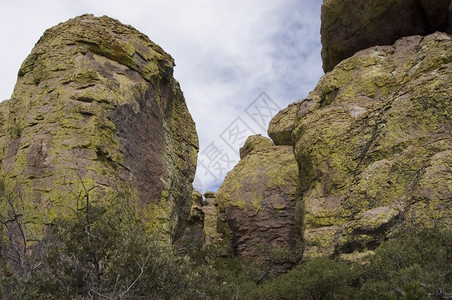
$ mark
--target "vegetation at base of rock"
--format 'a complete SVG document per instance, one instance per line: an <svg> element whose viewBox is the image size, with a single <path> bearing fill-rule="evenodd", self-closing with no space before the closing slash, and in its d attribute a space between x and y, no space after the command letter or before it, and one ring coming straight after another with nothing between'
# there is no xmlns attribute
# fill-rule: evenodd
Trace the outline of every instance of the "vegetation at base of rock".
<svg viewBox="0 0 452 300"><path fill-rule="evenodd" d="M201 299L205 297L210 276L204 275L211 267L198 267L186 256L177 255L172 247L161 241L158 233L145 232L146 225L140 217L136 207L130 206L131 200L126 193L119 193L110 201L111 207L106 207L85 194L82 198L86 200L85 204L47 225L48 229L46 236L34 246L26 247L27 241L20 245L14 240L18 238L11 234L10 223L17 220L17 228L26 225L19 220L24 216L17 215L12 211L8 212L8 216L1 215L0 260L3 264L0 273L0 299L161 299ZM10 251L20 250L25 254L16 260L4 263ZM24 263L15 264L20 261Z"/></svg>
<svg viewBox="0 0 452 300"><path fill-rule="evenodd" d="M212 246L189 256L176 253L173 248L159 241L155 234L144 231L145 226L135 207L130 206L130 193L123 192L110 199L111 207L104 207L103 202L92 201L88 198L79 208L47 225L49 229L43 240L37 242L26 251L24 266L33 258L40 257L39 263L27 272L22 272L13 264L2 264L0 271L0 299L314 299L448 299L452 294L452 231L444 229L409 229L382 244L375 252L358 263L325 256L302 261L288 273L280 276L268 272L271 262L263 262L253 259L243 260L236 257L221 257L221 250ZM0 244L0 261L4 259L13 241L8 235L11 225L2 213ZM283 252L274 251L267 256L277 259L285 256ZM10 211L9 217L16 217L17 225L21 225L20 216Z"/></svg>
<svg viewBox="0 0 452 300"><path fill-rule="evenodd" d="M450 299L452 295L452 230L420 229L402 232L394 239L388 240L378 249L359 263L341 260L324 256L303 261L290 271L282 276L267 278L259 284L254 283L250 270L244 270L235 276L240 280L240 285L230 287L229 293L225 293L227 287L222 288L223 294L214 296L214 299L313 299L405 299ZM234 267L229 266L225 269L241 269L230 261Z"/></svg>

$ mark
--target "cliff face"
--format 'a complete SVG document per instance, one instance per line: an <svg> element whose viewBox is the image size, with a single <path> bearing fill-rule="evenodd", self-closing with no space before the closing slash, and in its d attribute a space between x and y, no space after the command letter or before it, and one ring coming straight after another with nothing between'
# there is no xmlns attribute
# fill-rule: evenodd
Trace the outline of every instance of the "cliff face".
<svg viewBox="0 0 452 300"><path fill-rule="evenodd" d="M452 224L452 91L450 83L452 76L452 37L446 33L449 29L449 1L345 1L325 0L322 7L322 57L326 74L306 99L299 100L277 114L270 123L268 133L276 145L292 145L285 150L286 160L276 157L284 146L256 150L254 156L244 157L227 177L217 196L224 209L223 218L229 226L233 249L243 257L251 246L272 241L287 237L282 229L273 232L260 223L265 218L267 226L279 218L269 214L259 206L253 205L253 199L259 199L268 206L273 198L284 197L296 203L296 211L288 211L288 217L294 220L278 228L298 226L303 237L305 258L321 255L340 255L354 260L405 228L450 228ZM264 183L252 178L256 177L270 181L282 174L285 179L298 175L298 183L285 182L291 192L276 188L268 195ZM294 154L299 171L281 172L291 165L289 157ZM277 172L270 177L261 171L267 168ZM256 158L268 156L265 161Z"/></svg>
<svg viewBox="0 0 452 300"><path fill-rule="evenodd" d="M54 218L65 214L67 209L78 209L77 197L89 194L91 201L100 203L110 201L114 194L127 193L134 201L131 205L138 208L151 230L159 231L164 239L173 240L179 236L188 217L197 157L198 143L195 125L187 109L183 95L173 75L174 60L157 45L133 28L108 17L97 18L90 15L84 15L60 24L46 31L22 65L11 100L2 103L0 107L1 121L1 172L4 179L4 192L19 195L24 202L21 208L28 224L30 237L42 235L42 225L51 223ZM2 201L3 210L8 205Z"/></svg>
<svg viewBox="0 0 452 300"><path fill-rule="evenodd" d="M451 103L452 89L448 83L452 77L451 58L452 38L444 33L436 33L425 37L417 36L402 38L393 45L369 48L338 64L335 69L324 76L309 97L301 102L294 132L295 153L300 169L301 215L305 230L304 234L309 250L346 253L375 247L396 226L452 226L452 152L451 125L452 107Z"/></svg>

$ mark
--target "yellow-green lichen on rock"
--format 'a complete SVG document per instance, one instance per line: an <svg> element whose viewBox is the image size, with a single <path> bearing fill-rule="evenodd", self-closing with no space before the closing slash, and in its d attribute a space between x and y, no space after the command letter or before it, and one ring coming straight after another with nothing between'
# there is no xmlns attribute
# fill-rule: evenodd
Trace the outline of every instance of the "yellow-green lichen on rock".
<svg viewBox="0 0 452 300"><path fill-rule="evenodd" d="M296 247L301 237L300 233L295 224L294 216L298 174L296 163L291 146L276 146L267 138L260 136L250 136L242 147L241 154L246 149L247 153L226 177L216 196L220 219L223 217L219 231L230 238L230 243L235 254L243 258L257 257L264 260L269 258L269 249L288 248L292 251L296 251Z"/></svg>
<svg viewBox="0 0 452 300"><path fill-rule="evenodd" d="M51 223L56 217L65 217L73 209L79 208L78 198L88 195L93 204L107 205L126 186L133 201L130 205L137 207L149 230L157 231L163 239L169 242L179 237L190 212L191 184L195 173L198 145L196 130L178 83L173 77L174 59L147 37L133 28L108 17L95 17L91 15L83 15L48 29L41 38L20 68L17 82L11 100L1 104L1 125L0 144L2 151L1 175L5 179L7 192L20 195L28 228L37 227Z"/></svg>
<svg viewBox="0 0 452 300"><path fill-rule="evenodd" d="M268 134L270 138L271 138L275 145L292 145L292 132L294 128L295 117L299 109L299 105L301 105L302 100L291 104L286 108L277 113L272 119L268 127Z"/></svg>
<svg viewBox="0 0 452 300"><path fill-rule="evenodd" d="M356 0L352 1L334 0L324 0L322 5L321 18L321 33L323 69L327 72L331 71L337 64L361 50L378 45L390 45L400 38L415 35L427 35L437 31L448 32L452 30L449 12L450 0L392 0L378 1Z"/></svg>
<svg viewBox="0 0 452 300"><path fill-rule="evenodd" d="M6 148L6 144L8 141L8 130L9 108L9 100L5 100L5 101L0 102L0 163L3 161L4 157L4 149Z"/></svg>
<svg viewBox="0 0 452 300"><path fill-rule="evenodd" d="M204 214L204 222L203 227L205 235L205 239L204 246L208 246L212 244L221 244L222 235L220 233L219 226L217 226L219 222L221 222L219 215L219 211L216 206L216 193L212 192L208 192L204 193L205 200L203 204L202 210Z"/></svg>
<svg viewBox="0 0 452 300"><path fill-rule="evenodd" d="M206 221L205 220L206 215L203 209L203 199L201 193L195 190L192 194L190 212L188 220L183 233L179 239L175 243L175 247L181 252L194 252L202 250L204 248L206 239L205 226Z"/></svg>
<svg viewBox="0 0 452 300"><path fill-rule="evenodd" d="M355 252L373 250L396 226L450 226L452 215L450 175L451 164L449 152L452 148L451 128L452 90L449 83L452 77L451 56L452 38L444 33L436 33L425 37L415 36L402 38L393 45L368 48L341 62L321 79L318 85L305 100L299 102L297 116L293 133L295 154L299 166L301 203L297 204L297 213L302 219L307 252L313 255L317 252L350 254ZM319 242L323 237L331 240ZM324 249L319 249L319 245L324 245ZM316 248L309 248L312 243Z"/></svg>

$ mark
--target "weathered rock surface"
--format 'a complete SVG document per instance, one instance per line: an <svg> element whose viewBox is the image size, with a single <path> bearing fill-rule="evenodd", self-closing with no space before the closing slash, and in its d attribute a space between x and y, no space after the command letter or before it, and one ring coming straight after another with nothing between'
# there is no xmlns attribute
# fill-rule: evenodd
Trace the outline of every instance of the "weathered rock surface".
<svg viewBox="0 0 452 300"><path fill-rule="evenodd" d="M197 157L198 142L194 123L189 113L182 93L177 82L173 77L174 62L172 57L138 31L111 18L85 15L60 24L46 31L20 68L14 92L10 101L1 103L1 172L8 188L20 194L25 201L24 208L32 235L38 232L40 226L63 214L63 207L76 207L76 199L70 196L89 192L92 201L103 202L119 190L128 190L137 201L131 205L139 207L144 219L148 220L149 230L158 230L170 240L179 236L188 217Z"/></svg>
<svg viewBox="0 0 452 300"><path fill-rule="evenodd" d="M294 128L294 124L296 115L298 110L299 101L291 104L286 108L277 113L272 119L269 124L267 133L274 143L276 145L292 145L292 132Z"/></svg>
<svg viewBox="0 0 452 300"><path fill-rule="evenodd" d="M246 154L226 177L216 196L220 215L227 224L227 228L223 232L225 237L229 232L232 248L235 254L243 258L257 257L263 259L268 259L268 250L286 247L293 249L301 237L294 220L295 198L298 175L296 163L291 146L271 146L271 141L261 136L250 136L242 148L252 150ZM269 144L265 147L254 147L254 144L263 145L262 139L268 140Z"/></svg>
<svg viewBox="0 0 452 300"><path fill-rule="evenodd" d="M452 76L452 37L440 32L423 37L415 36L402 38L391 46L379 46L366 49L343 61L323 77L308 98L298 104L299 110L294 132L295 154L299 166L302 201L298 203L298 212L304 227L304 237L308 247L305 255L315 255L321 253L350 253L374 248L398 226L452 227L452 221L452 88L450 84Z"/></svg>
<svg viewBox="0 0 452 300"><path fill-rule="evenodd" d="M188 220L185 226L184 231L180 238L175 242L174 247L180 251L185 253L190 252L200 251L204 247L206 236L204 232L205 214L203 208L203 201L201 193L197 191L193 191L192 196L192 203Z"/></svg>
<svg viewBox="0 0 452 300"><path fill-rule="evenodd" d="M431 34L436 31L451 32L449 13L450 0L396 0L376 1L356 0L352 1L332 0L324 0L322 7L321 20L321 31L323 68L325 72L331 71L339 62L359 51L376 45L391 45L398 39L406 36Z"/></svg>
<svg viewBox="0 0 452 300"><path fill-rule="evenodd" d="M207 192L203 194L205 198L203 204L202 210L204 214L204 229L205 239L204 246L208 246L212 244L220 244L221 236L218 229L219 213L217 208L216 197L216 193L212 192Z"/></svg>
<svg viewBox="0 0 452 300"><path fill-rule="evenodd" d="M246 142L239 150L240 158L242 159L249 153L256 150L263 149L270 147L274 145L273 142L269 139L259 134L248 137Z"/></svg>
<svg viewBox="0 0 452 300"><path fill-rule="evenodd" d="M5 146L8 140L8 125L9 105L9 100L5 100L0 103L0 150L1 148L0 155L0 162L4 160L4 144Z"/></svg>

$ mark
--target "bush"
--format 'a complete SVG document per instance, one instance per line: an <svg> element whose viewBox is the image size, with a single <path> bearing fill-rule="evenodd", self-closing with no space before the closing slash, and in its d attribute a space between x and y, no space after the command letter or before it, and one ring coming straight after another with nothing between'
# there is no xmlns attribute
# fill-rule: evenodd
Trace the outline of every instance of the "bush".
<svg viewBox="0 0 452 300"><path fill-rule="evenodd" d="M209 266L197 266L188 257L175 254L168 242L162 242L156 234L144 231L145 225L134 207L129 204L134 202L123 194L119 194L109 201L91 201L88 193L82 196L84 205L74 210L68 209L71 213L57 219L51 225L47 225L47 236L42 242L45 246L40 267L34 269L25 276L10 270L9 265L6 261L0 265L0 299L150 299L208 299L206 292L210 286L214 286L214 272ZM6 239L0 246L7 245Z"/></svg>
<svg viewBox="0 0 452 300"><path fill-rule="evenodd" d="M350 299L353 291L352 284L358 277L359 273L345 262L325 257L319 257L306 262L302 263L286 274L273 281L267 282L252 296L248 299L342 299Z"/></svg>
<svg viewBox="0 0 452 300"><path fill-rule="evenodd" d="M0 299L191 299L376 299L452 299L452 231L431 229L409 230L382 244L363 265L326 257L321 257L302 262L286 274L279 276L268 274L273 265L296 261L299 256L280 248L268 255L272 259L267 263L249 260L245 261L235 257L221 257L221 248L209 248L190 257L175 253L172 247L159 239L157 235L144 230L145 226L129 197L119 193L109 201L98 201L95 206L89 200L88 194L84 195L84 206L80 207L48 226L48 235L37 244L39 252L27 247L26 235L22 235L23 243L13 243L8 225L12 221L19 233L23 232L22 214L15 210L12 196L8 195L6 203L11 207L11 216L0 215ZM8 257L24 263L22 270L17 263L7 263Z"/></svg>
<svg viewBox="0 0 452 300"><path fill-rule="evenodd" d="M115 299L205 299L204 286L205 278L212 277L206 275L208 268L200 269L190 262L188 257L175 255L172 248L159 240L153 235L143 231L144 226L136 214L123 210L124 205L114 205L114 208L90 207L89 224L87 218L59 219L52 228L54 243L50 248L46 258L47 266L46 275L48 280L41 285L40 290L43 294L50 294L54 297L60 299L78 296L82 298L96 299L100 298Z"/></svg>
<svg viewBox="0 0 452 300"><path fill-rule="evenodd" d="M445 299L452 297L452 232L448 230L423 229L414 231L407 231L397 238L388 241L381 246L365 267L362 278L362 286L357 298L390 299Z"/></svg>

